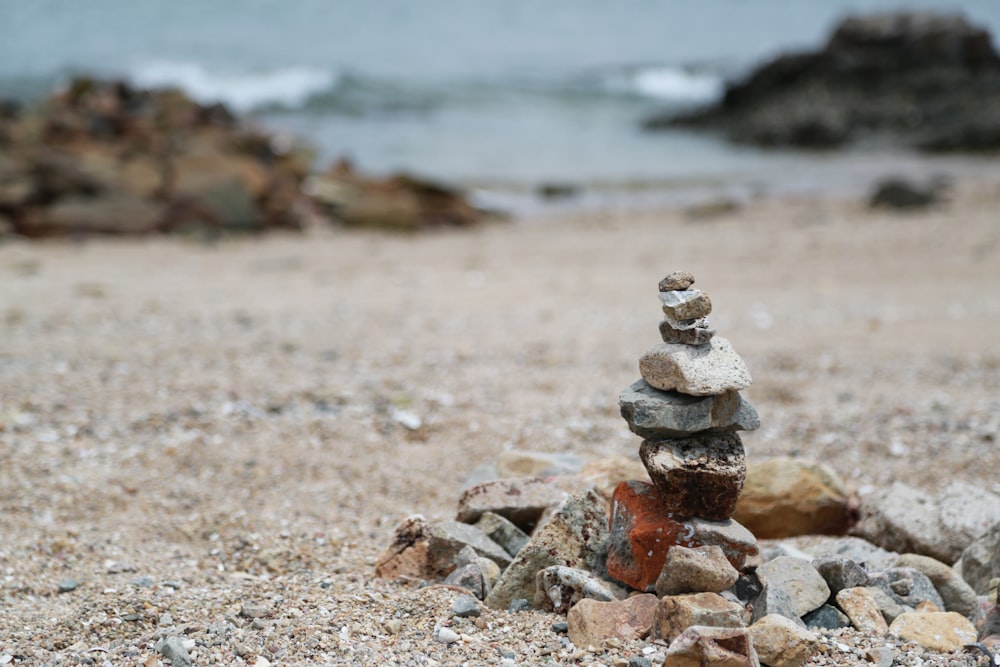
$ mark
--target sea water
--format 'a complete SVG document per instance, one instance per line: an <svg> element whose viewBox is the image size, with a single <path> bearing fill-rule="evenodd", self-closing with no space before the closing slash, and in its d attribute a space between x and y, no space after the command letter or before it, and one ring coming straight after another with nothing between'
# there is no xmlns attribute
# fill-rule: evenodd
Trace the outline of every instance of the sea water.
<svg viewBox="0 0 1000 667"><path fill-rule="evenodd" d="M317 148L319 167L346 156L367 172L407 171L476 188L488 199L522 206L539 183L569 184L582 191L576 203L713 196L719 192L811 189L873 178L888 171L960 169L975 159L918 160L904 152L859 150L824 154L760 150L732 145L715 136L681 130L642 132L641 121L653 114L709 103L722 93L726 82L781 52L820 47L837 21L849 13L901 9L899 0L615 0L208 0L201 2L154 0L0 1L0 96L33 100L76 73L121 77L143 86L179 86L202 102L221 101L274 130L302 137ZM1000 0L910 0L905 7L961 13L1000 36Z"/></svg>

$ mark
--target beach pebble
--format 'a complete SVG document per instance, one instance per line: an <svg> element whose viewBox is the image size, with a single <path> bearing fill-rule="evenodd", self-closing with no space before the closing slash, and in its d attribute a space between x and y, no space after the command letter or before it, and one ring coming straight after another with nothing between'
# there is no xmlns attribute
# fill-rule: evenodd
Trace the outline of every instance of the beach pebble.
<svg viewBox="0 0 1000 667"><path fill-rule="evenodd" d="M746 611L743 606L729 601L715 593L696 593L691 594L667 596L660 599L656 609L653 628L653 636L669 643L677 637L687 628L693 625L705 625L715 627L743 627L745 623L744 616Z"/></svg>
<svg viewBox="0 0 1000 667"><path fill-rule="evenodd" d="M445 644L451 644L457 642L460 638L459 634L447 627L442 626L438 626L434 628L433 639L438 642Z"/></svg>
<svg viewBox="0 0 1000 667"><path fill-rule="evenodd" d="M481 614L481 610L479 602L476 598L470 595L460 595L452 602L451 611L452 615L461 618L477 617Z"/></svg>
<svg viewBox="0 0 1000 667"><path fill-rule="evenodd" d="M854 561L836 556L826 555L813 560L811 564L826 581L832 595L844 589L867 585L869 579L867 573L863 567Z"/></svg>
<svg viewBox="0 0 1000 667"><path fill-rule="evenodd" d="M889 632L905 640L916 642L929 649L945 653L961 649L964 645L977 641L976 629L969 620L955 612L932 612L928 613L908 612L896 618L889 627Z"/></svg>
<svg viewBox="0 0 1000 667"><path fill-rule="evenodd" d="M796 617L800 617L817 608L830 598L830 590L826 582L809 561L786 556L774 559L763 564L757 568L756 575L767 589L777 588L787 592L794 606Z"/></svg>
<svg viewBox="0 0 1000 667"><path fill-rule="evenodd" d="M877 602L868 588L862 587L840 589L835 596L837 604L850 620L852 625L859 631L873 636L884 636L888 631L888 625L881 613Z"/></svg>
<svg viewBox="0 0 1000 667"><path fill-rule="evenodd" d="M730 588L734 585L739 577L739 573L728 560L720 547L715 545L690 548L675 544L668 552L661 573L655 583L657 597L698 592L707 592L718 593Z"/></svg>
<svg viewBox="0 0 1000 667"><path fill-rule="evenodd" d="M664 314L675 320L687 320L703 318L710 314L712 309L711 301L707 294L697 289L690 289L686 290L660 291L659 296Z"/></svg>
<svg viewBox="0 0 1000 667"><path fill-rule="evenodd" d="M189 667L193 664L190 655L183 639L176 636L171 636L158 641L155 646L155 650L171 662L171 667Z"/></svg>
<svg viewBox="0 0 1000 667"><path fill-rule="evenodd" d="M673 320L669 318L664 318L659 325L659 332L664 343L673 344L696 345L703 345L709 342L714 336L716 331L708 326L707 320L702 320L702 323L690 328L680 329L675 328L672 325Z"/></svg>
<svg viewBox="0 0 1000 667"><path fill-rule="evenodd" d="M669 644L662 667L686 667L700 665L724 665L728 667L759 667L760 663L752 642L749 632L746 628L729 628L702 626L693 626L688 628Z"/></svg>
<svg viewBox="0 0 1000 667"><path fill-rule="evenodd" d="M754 647L762 664L772 667L802 667L818 650L819 644L817 636L809 630L781 615L772 614L764 616L748 628Z"/></svg>
<svg viewBox="0 0 1000 667"><path fill-rule="evenodd" d="M676 271L670 273L661 280L658 285L658 291L662 292L678 290L687 290L691 285L695 283L695 278L691 273L682 271Z"/></svg>
<svg viewBox="0 0 1000 667"><path fill-rule="evenodd" d="M805 615L802 619L808 629L815 630L835 630L843 628L851 627L851 621L845 614L835 607L829 604L824 604L815 610Z"/></svg>
<svg viewBox="0 0 1000 667"><path fill-rule="evenodd" d="M604 602L584 598L570 609L567 618L569 640L578 647L601 646L606 640L613 639L624 641L646 638L652 628L655 610L658 602L655 596L650 594L638 594L624 600Z"/></svg>
<svg viewBox="0 0 1000 667"><path fill-rule="evenodd" d="M76 590L79 584L77 580L73 579L64 579L59 581L57 585L59 593L66 593L71 592Z"/></svg>

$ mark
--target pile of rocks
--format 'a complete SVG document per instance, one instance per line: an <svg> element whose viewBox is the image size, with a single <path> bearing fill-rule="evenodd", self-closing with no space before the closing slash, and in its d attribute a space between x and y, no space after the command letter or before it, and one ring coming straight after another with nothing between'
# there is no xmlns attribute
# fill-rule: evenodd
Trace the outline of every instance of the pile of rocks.
<svg viewBox="0 0 1000 667"><path fill-rule="evenodd" d="M566 615L561 642L566 656L580 648L650 639L642 652L666 667L694 664L799 667L846 627L865 634L875 647L866 659L887 667L909 641L939 652L954 652L977 640L1000 643L1000 612L993 589L1000 566L989 563L1000 527L975 544L971 532L952 542L965 549L961 571L937 559L918 553L892 553L856 537L810 537L811 543L770 542L761 547L752 533L732 519L748 472L738 431L758 427L757 411L737 393L751 384L745 364L707 324L711 303L689 274L674 273L659 285L665 316L661 329L663 341L640 359L642 379L620 394L621 409L630 429L645 439L639 451L642 465L619 458L583 465L565 456L519 454L514 469L523 476L474 482L460 497L455 521L430 522L418 515L403 520L375 568L376 576L464 590L451 611L456 622L483 613L479 601L492 610L514 612L532 609ZM778 469L784 482L758 490L749 515L774 536L791 527L841 533L850 527L850 498L833 499L836 482L815 463L798 464L781 461L762 470L769 477ZM887 502L867 510L865 522L896 527L896 515ZM435 639L445 643L461 641L461 635L444 626L435 630ZM979 523L1000 526L1000 505ZM777 528L759 518L780 514L790 518ZM963 577L964 570L975 574L975 589ZM905 544L928 543L915 535ZM809 521L796 514L811 507ZM653 482L635 479L645 470ZM780 489L798 504L791 508Z"/></svg>
<svg viewBox="0 0 1000 667"><path fill-rule="evenodd" d="M255 232L278 228L302 228L313 212L345 225L408 231L441 226L469 226L483 219L483 212L472 206L461 192L444 185L404 175L373 179L358 173L342 161L325 173L310 175L313 155L298 141L249 126L220 104L202 105L175 89L139 89L124 82L79 78L37 106L25 107L0 100L0 237L8 232L31 238L96 234L133 235L178 231Z"/></svg>
<svg viewBox="0 0 1000 667"><path fill-rule="evenodd" d="M661 573L669 550L675 545L695 547L713 544L720 547L737 570L757 550L755 537L732 519L746 475L745 452L737 430L751 430L760 426L755 408L738 394L752 383L746 365L725 338L715 336L706 319L713 307L707 294L692 287L694 276L678 271L667 276L658 285L664 316L659 328L663 340L640 358L639 367L642 378L620 394L621 411L631 430L644 438L639 454L653 484L636 480L623 482L614 490L608 574L638 590L651 590Z"/></svg>
<svg viewBox="0 0 1000 667"><path fill-rule="evenodd" d="M27 237L96 233L136 234L197 228L218 230L255 231L276 227L298 227L302 223L297 202L301 199L300 184L309 171L311 155L293 143L246 126L221 105L201 105L176 90L144 90L122 82L79 78L38 106L20 109L11 104L0 116L0 234L4 227Z"/></svg>

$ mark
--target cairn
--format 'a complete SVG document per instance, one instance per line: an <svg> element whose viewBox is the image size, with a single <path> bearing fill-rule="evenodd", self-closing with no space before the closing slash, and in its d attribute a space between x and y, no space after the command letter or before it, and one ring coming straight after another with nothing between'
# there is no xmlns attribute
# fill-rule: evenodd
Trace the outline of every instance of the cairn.
<svg viewBox="0 0 1000 667"><path fill-rule="evenodd" d="M693 287L693 275L675 271L658 283L664 316L659 328L662 340L639 359L640 379L620 394L621 412L632 432L644 438L639 453L652 483L634 480L619 483L612 498L611 536L607 565L609 575L639 591L653 590L672 546L719 546L735 569L742 569L747 556L758 553L754 535L731 519L744 483L746 468L744 448L737 431L757 429L759 421L755 408L738 394L752 383L746 365L726 339L716 336L707 319L713 307L707 294Z"/></svg>

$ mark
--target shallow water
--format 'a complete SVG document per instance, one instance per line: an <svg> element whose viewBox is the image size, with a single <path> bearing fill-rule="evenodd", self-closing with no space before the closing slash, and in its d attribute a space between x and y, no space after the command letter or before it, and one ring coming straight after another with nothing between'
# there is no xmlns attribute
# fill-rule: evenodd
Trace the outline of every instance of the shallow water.
<svg viewBox="0 0 1000 667"><path fill-rule="evenodd" d="M220 100L275 129L301 135L318 148L320 166L347 155L368 171L406 170L485 189L487 198L531 206L530 190L543 181L581 185L587 196L570 201L629 201L713 192L814 188L855 181L875 170L905 171L923 158L869 150L858 173L855 154L828 156L790 152L762 152L684 131L645 133L638 128L642 119L661 110L708 102L720 93L726 79L781 51L819 46L840 16L852 11L890 9L902 4L893 0L782 0L691 2L564 0L481 0L475 3L342 0L338 2L253 0L188 3L94 0L83 3L39 1L0 4L0 95L35 98L76 71L122 76L142 85L179 85L202 101ZM994 0L925 0L907 5L961 12L1000 35L1000 4ZM925 169L951 171L950 161L935 161Z"/></svg>

